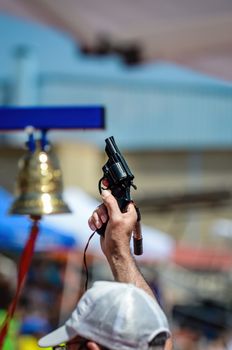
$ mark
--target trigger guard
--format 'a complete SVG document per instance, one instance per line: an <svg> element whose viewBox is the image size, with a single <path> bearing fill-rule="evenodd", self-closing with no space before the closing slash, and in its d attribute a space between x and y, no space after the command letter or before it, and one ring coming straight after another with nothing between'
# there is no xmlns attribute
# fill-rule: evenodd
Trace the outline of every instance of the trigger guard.
<svg viewBox="0 0 232 350"><path fill-rule="evenodd" d="M109 182L107 178L101 178L99 181L98 186L100 195L101 193L102 195L102 190L106 190L110 188L109 186ZM102 185L103 183L103 186L107 186L106 187L102 187Z"/></svg>

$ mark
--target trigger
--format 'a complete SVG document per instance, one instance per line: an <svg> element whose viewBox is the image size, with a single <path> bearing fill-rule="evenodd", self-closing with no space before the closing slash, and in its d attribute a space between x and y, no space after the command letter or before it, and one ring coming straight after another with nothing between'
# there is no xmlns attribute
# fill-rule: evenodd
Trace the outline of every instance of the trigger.
<svg viewBox="0 0 232 350"><path fill-rule="evenodd" d="M109 187L109 182L107 178L103 178L102 183L102 184L104 187L104 189L108 189Z"/></svg>

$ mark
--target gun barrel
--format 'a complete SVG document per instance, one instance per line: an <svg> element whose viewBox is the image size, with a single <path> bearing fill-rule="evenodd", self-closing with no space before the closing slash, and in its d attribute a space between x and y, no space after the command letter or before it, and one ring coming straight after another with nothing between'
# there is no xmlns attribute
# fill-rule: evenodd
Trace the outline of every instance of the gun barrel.
<svg viewBox="0 0 232 350"><path fill-rule="evenodd" d="M124 168L124 170L131 179L135 178L134 177L134 175L132 174L128 165L121 153L115 141L113 136L110 137L106 139L105 138L106 145L105 149L107 156L108 154L109 159L113 159L114 162L120 162L122 167Z"/></svg>
<svg viewBox="0 0 232 350"><path fill-rule="evenodd" d="M106 139L105 138L106 146L105 150L106 152L109 157L111 156L119 153L120 155L120 152L116 144L113 136L110 137Z"/></svg>

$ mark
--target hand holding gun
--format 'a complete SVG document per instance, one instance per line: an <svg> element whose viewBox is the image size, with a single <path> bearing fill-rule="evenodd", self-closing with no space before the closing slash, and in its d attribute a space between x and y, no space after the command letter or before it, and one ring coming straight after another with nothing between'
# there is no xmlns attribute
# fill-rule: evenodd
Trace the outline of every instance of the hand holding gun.
<svg viewBox="0 0 232 350"><path fill-rule="evenodd" d="M132 202L131 196L130 192L131 186L135 189L137 188L133 183L134 176L131 172L125 160L119 150L117 146L113 136L111 136L105 140L106 144L105 151L108 157L108 160L102 169L103 171L103 177L99 180L99 184L98 184L100 195L103 189L110 189L112 194L116 199L120 208L121 212L125 212L128 204ZM142 237L140 221L141 217L139 209L135 206L137 214L137 222L133 231L134 255L142 255L143 253ZM96 232L103 236L104 236L105 231L107 222Z"/></svg>

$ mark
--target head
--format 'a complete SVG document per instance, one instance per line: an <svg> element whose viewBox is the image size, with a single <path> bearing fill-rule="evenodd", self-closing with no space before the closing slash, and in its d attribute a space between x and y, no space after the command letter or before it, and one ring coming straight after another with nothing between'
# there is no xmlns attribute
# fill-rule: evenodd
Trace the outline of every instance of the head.
<svg viewBox="0 0 232 350"><path fill-rule="evenodd" d="M131 284L120 283L116 282L95 282L93 286L81 298L71 316L64 325L41 339L38 346L45 347L55 347L61 344L66 344L66 349L71 350L87 349L92 350L163 350L166 340L170 334L166 317L156 301L150 297L147 293ZM57 350L62 349L58 347Z"/></svg>

